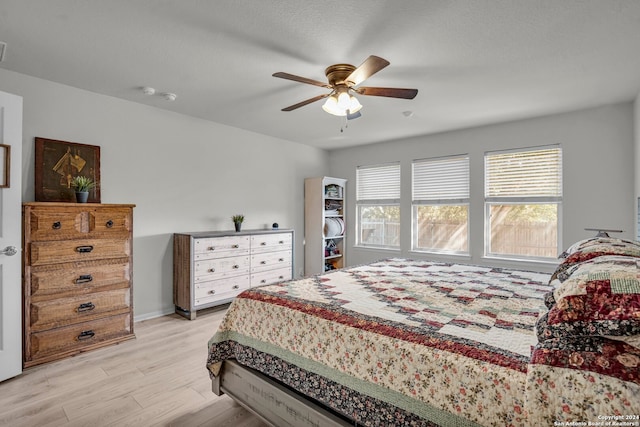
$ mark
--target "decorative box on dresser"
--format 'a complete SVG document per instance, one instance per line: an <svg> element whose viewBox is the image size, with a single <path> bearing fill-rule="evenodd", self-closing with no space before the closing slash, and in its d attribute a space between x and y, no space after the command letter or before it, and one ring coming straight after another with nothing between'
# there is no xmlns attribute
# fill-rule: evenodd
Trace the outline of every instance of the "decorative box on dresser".
<svg viewBox="0 0 640 427"><path fill-rule="evenodd" d="M68 357L83 352L134 338L133 321L132 256L133 210L134 204L86 204L46 202L23 203L23 330L23 365L27 367Z"/></svg>
<svg viewBox="0 0 640 427"><path fill-rule="evenodd" d="M253 287L293 279L293 230L277 230L217 231L174 234L174 296L175 312L191 320L195 319L197 310L224 304L232 301L234 297L244 290Z"/></svg>

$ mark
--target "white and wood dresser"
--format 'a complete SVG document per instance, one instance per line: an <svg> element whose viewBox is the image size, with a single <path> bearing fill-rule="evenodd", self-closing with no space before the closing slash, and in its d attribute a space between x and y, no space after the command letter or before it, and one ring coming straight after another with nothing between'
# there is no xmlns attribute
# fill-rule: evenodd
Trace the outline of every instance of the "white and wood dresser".
<svg viewBox="0 0 640 427"><path fill-rule="evenodd" d="M186 233L175 233L173 246L174 268L173 275L175 312L191 320L195 319L197 310L224 304L229 302L242 291L253 287L293 279L293 230L248 230L239 232L231 231L221 231Z"/></svg>
<svg viewBox="0 0 640 427"><path fill-rule="evenodd" d="M132 256L133 210L134 204L88 204L45 202L23 203L23 331L23 362L24 368L70 356L86 351L134 338L133 321Z"/></svg>

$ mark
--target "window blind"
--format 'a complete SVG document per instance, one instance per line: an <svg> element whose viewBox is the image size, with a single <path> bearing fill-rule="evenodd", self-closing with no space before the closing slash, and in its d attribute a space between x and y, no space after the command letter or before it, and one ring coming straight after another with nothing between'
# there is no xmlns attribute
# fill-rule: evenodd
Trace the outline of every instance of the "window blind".
<svg viewBox="0 0 640 427"><path fill-rule="evenodd" d="M357 186L356 197L358 201L388 201L399 202L400 196L400 163L371 166L362 166L357 168L356 176Z"/></svg>
<svg viewBox="0 0 640 427"><path fill-rule="evenodd" d="M412 182L412 197L414 202L425 201L450 200L465 200L469 198L469 156L460 156L456 157L413 161Z"/></svg>
<svg viewBox="0 0 640 427"><path fill-rule="evenodd" d="M513 152L491 153L485 154L485 197L562 197L562 152L560 147L534 150Z"/></svg>

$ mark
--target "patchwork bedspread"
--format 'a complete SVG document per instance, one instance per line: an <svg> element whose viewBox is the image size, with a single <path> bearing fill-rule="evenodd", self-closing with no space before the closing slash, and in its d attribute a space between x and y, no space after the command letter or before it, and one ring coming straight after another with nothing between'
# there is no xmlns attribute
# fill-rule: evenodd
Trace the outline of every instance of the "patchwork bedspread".
<svg viewBox="0 0 640 427"><path fill-rule="evenodd" d="M540 314L546 312L544 296L551 291L547 274L486 267L400 259L392 259L341 270L319 276L251 289L238 296L231 305L218 331L210 340L207 366L212 376L217 375L223 361L230 358L267 374L318 400L362 425L430 425L429 420L438 425L528 425L525 403L528 364L533 346L537 343L534 328Z"/></svg>

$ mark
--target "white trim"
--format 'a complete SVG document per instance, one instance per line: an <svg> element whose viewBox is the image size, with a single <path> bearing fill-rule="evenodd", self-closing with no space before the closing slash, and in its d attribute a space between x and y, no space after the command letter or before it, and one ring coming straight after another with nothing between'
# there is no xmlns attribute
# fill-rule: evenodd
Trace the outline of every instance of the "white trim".
<svg viewBox="0 0 640 427"><path fill-rule="evenodd" d="M135 323L156 318L161 317L175 313L175 308L172 304L172 306L167 308L160 311L156 311L134 316L134 323Z"/></svg>

